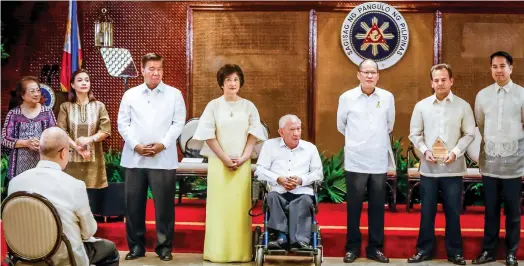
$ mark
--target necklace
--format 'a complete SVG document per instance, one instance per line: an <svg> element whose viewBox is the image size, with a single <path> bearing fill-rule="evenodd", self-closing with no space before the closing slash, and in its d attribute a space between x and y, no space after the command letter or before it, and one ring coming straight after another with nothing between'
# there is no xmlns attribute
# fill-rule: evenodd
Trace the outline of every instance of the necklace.
<svg viewBox="0 0 524 266"><path fill-rule="evenodd" d="M240 102L241 99L239 97L236 101L228 102L226 99L226 102L230 109L230 117L233 117L234 114L232 109L233 109L235 105L239 102Z"/></svg>

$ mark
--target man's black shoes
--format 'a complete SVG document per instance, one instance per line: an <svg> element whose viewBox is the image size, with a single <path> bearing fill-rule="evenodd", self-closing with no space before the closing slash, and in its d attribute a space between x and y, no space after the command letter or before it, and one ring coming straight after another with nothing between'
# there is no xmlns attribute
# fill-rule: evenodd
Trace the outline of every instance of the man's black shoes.
<svg viewBox="0 0 524 266"><path fill-rule="evenodd" d="M410 263L417 263L425 261L432 260L432 258L431 256L420 253L417 253L410 258L408 258L407 262Z"/></svg>

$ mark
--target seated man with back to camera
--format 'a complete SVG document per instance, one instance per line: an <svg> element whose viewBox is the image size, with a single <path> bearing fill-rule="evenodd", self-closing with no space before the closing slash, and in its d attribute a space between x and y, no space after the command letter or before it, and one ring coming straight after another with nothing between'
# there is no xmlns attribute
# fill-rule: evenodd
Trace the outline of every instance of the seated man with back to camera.
<svg viewBox="0 0 524 266"><path fill-rule="evenodd" d="M92 238L98 227L90 208L85 183L63 172L70 158L69 147L69 139L67 133L59 127L51 127L43 131L39 144L40 160L35 168L25 171L10 182L8 190L9 195L19 191L23 191L36 193L48 199L56 209L61 220L63 232L70 242L75 261L77 266L85 266L94 265L115 266L119 265L119 254L114 243L105 239ZM68 263L68 252L63 244L51 259L54 265L64 265Z"/></svg>
<svg viewBox="0 0 524 266"><path fill-rule="evenodd" d="M301 139L301 121L297 116L288 114L279 119L279 133L281 137L270 139L264 143L257 162L257 169L255 175L262 181L268 181L271 189L267 197L267 202L270 214L267 225L271 229L277 231L277 238L267 244L270 249L285 249L290 242L292 248L307 249L311 248L310 244L312 220L311 207L314 202L314 192L311 185L315 182L323 179L322 163L316 145ZM284 208L289 207L289 218L285 215ZM286 234L290 235L288 241Z"/></svg>

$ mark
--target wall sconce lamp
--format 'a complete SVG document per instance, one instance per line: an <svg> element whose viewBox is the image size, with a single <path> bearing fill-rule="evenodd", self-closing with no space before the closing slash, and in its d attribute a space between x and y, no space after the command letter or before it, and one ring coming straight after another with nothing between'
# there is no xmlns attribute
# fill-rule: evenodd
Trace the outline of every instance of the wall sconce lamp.
<svg viewBox="0 0 524 266"><path fill-rule="evenodd" d="M94 38L95 40L95 47L113 47L113 23L111 18L106 14L107 12L106 8L102 8L101 11L102 12L98 19L95 22Z"/></svg>

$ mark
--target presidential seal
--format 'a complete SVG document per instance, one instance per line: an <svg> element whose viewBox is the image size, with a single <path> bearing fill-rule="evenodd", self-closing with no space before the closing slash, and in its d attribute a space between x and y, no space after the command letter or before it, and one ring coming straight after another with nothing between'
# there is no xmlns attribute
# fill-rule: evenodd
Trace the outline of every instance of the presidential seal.
<svg viewBox="0 0 524 266"><path fill-rule="evenodd" d="M53 108L55 104L56 100L55 94L52 88L47 85L48 84L41 83L39 84L41 91L41 102L42 104L51 108Z"/></svg>
<svg viewBox="0 0 524 266"><path fill-rule="evenodd" d="M372 59L378 63L379 69L385 69L390 67L397 63L405 54L408 46L409 38L409 32L407 24L402 15L393 7L387 4L379 2L369 2L357 6L347 15L342 25L341 32L341 43L344 52L351 61L358 65L365 59Z"/></svg>

